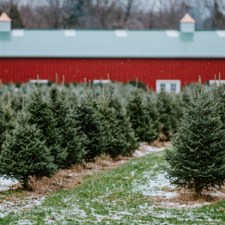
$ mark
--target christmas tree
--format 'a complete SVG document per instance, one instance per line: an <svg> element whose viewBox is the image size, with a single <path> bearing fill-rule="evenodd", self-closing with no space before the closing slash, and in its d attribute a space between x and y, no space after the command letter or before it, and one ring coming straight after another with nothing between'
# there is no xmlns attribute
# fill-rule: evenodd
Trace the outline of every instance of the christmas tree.
<svg viewBox="0 0 225 225"><path fill-rule="evenodd" d="M16 178L22 185L25 189L29 189L29 181L32 175L38 178L45 176L50 176L56 171L56 167L54 163L53 164L53 159L49 150L46 146L41 133L39 129L34 125L29 125L29 119L30 115L24 112L20 112L17 117L17 121L14 130L6 136L6 139L3 145L1 154L0 155L0 174L6 177Z"/></svg>
<svg viewBox="0 0 225 225"><path fill-rule="evenodd" d="M14 119L13 111L9 105L4 107L2 106L0 106L0 151L1 153L1 148L3 143L4 143L6 136L7 132L11 132L14 127L15 117Z"/></svg>
<svg viewBox="0 0 225 225"><path fill-rule="evenodd" d="M84 153L84 149L83 145L84 137L82 133L79 133L77 128L79 128L75 122L75 118L73 117L71 108L68 102L66 97L66 93L64 89L60 90L54 85L50 90L49 107L52 113L55 122L51 124L51 129L54 130L55 134L59 135L59 138L56 140L55 138L55 146L58 146L59 152L56 154L60 153L60 158L58 163L60 167L69 167L74 164L79 162L83 159ZM64 157L65 154L65 159Z"/></svg>
<svg viewBox="0 0 225 225"><path fill-rule="evenodd" d="M146 105L143 102L143 96L138 90L136 91L135 91L132 97L129 101L127 107L127 114L131 123L131 125L135 132L136 138L137 136L138 141L149 142L149 143L156 139L157 135L155 131L153 121L152 121Z"/></svg>
<svg viewBox="0 0 225 225"><path fill-rule="evenodd" d="M37 128L41 130L42 136L45 141L48 148L51 152L51 153L54 158L54 163L59 167L61 167L62 162L66 157L67 155L65 151L61 151L61 149L59 143L63 138L59 131L55 129L56 119L53 114L51 109L50 108L48 102L44 100L42 91L40 89L37 89L29 96L27 106L26 104L25 110L30 113L29 122L30 124L34 124L38 127Z"/></svg>
<svg viewBox="0 0 225 225"><path fill-rule="evenodd" d="M165 141L169 140L176 131L178 126L179 119L181 119L178 116L176 106L172 95L169 94L164 92L162 92L158 94L157 104L156 104L158 111L159 115L160 135L161 140Z"/></svg>
<svg viewBox="0 0 225 225"><path fill-rule="evenodd" d="M169 165L168 170L168 175L172 183L178 186L191 190L193 189L196 193L200 195L204 189L207 189L211 187L220 186L225 182L225 153L224 149L225 143L225 131L219 115L218 113L217 106L209 93L200 93L196 99L192 99L184 111L184 115L182 119L178 130L173 139L173 149L166 152L166 159Z"/></svg>
<svg viewBox="0 0 225 225"><path fill-rule="evenodd" d="M101 100L98 105L99 111L101 115L101 119L103 127L103 135L105 142L105 152L114 158L120 155L127 155L131 154L134 150L138 148L138 144L133 130L125 113L124 110L118 100L118 99L113 96L113 90L112 88L108 95L102 95Z"/></svg>
<svg viewBox="0 0 225 225"><path fill-rule="evenodd" d="M76 123L76 127L78 127L80 132L85 136L85 142L84 146L85 150L85 159L88 160L92 160L97 156L101 155L103 152L104 148L103 129L100 115L96 107L96 103L93 97L91 92L88 92L81 100L79 104L74 109L74 116Z"/></svg>

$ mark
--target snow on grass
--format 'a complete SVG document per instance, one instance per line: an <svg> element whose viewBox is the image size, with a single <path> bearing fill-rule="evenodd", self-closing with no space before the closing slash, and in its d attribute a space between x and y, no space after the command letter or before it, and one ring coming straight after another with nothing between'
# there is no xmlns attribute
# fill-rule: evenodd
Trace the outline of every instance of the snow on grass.
<svg viewBox="0 0 225 225"><path fill-rule="evenodd" d="M152 175L152 172L145 172L143 175L143 180L147 182L143 183L140 183L140 181L136 181L136 179L133 183L133 191L136 193L140 193L147 196L158 197L168 199L173 198L177 196L177 193L175 192L175 188L174 186L170 184L169 180L167 179L165 174L161 173L160 173L155 176Z"/></svg>
<svg viewBox="0 0 225 225"><path fill-rule="evenodd" d="M32 208L32 207L41 205L44 199L44 197L28 197L24 199L17 199L3 200L0 204L0 218L2 218L6 216L11 213L16 213L23 212Z"/></svg>
<svg viewBox="0 0 225 225"><path fill-rule="evenodd" d="M15 179L9 179L2 177L0 177L0 191L2 191L9 190L12 185L18 184L18 181Z"/></svg>

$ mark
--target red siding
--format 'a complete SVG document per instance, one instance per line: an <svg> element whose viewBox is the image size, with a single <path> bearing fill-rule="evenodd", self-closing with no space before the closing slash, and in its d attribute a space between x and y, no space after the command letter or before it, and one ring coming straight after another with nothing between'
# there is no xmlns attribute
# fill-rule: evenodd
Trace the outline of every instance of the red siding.
<svg viewBox="0 0 225 225"><path fill-rule="evenodd" d="M110 78L112 80L124 82L137 79L146 83L151 88L155 89L155 84L157 79L176 79L181 80L182 86L189 83L197 81L200 74L203 82L214 79L214 75L221 73L221 79L225 79L225 59L46 59L42 58L34 59L0 59L0 79L4 82L26 82L30 79L36 79L38 73L40 78L55 81L56 75L57 73L61 82L63 74L65 78L65 82L82 82L86 76L86 80L101 79L106 79Z"/></svg>

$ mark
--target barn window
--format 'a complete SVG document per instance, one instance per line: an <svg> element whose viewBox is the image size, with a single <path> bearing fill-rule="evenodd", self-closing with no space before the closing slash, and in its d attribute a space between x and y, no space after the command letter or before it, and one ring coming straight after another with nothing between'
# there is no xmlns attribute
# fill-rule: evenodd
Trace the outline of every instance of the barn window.
<svg viewBox="0 0 225 225"><path fill-rule="evenodd" d="M181 84L180 80L156 80L156 91L157 93L162 92L174 93L178 94L180 92L181 88Z"/></svg>
<svg viewBox="0 0 225 225"><path fill-rule="evenodd" d="M161 83L160 86L160 92L162 92L166 91L166 84L165 83Z"/></svg>
<svg viewBox="0 0 225 225"><path fill-rule="evenodd" d="M176 83L171 83L170 86L170 91L174 93L176 93L177 86Z"/></svg>

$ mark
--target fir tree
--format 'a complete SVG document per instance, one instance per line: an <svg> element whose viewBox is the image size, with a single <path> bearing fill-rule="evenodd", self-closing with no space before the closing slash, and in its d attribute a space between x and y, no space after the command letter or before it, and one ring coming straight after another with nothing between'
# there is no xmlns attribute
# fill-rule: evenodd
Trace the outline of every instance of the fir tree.
<svg viewBox="0 0 225 225"><path fill-rule="evenodd" d="M50 91L50 97L49 106L51 111L54 118L54 123L52 124L52 128L59 136L58 140L55 140L62 154L67 156L65 158L63 157L60 163L62 167L69 167L74 164L79 162L83 159L84 153L84 135L82 135L82 131L80 134L78 131L79 128L75 122L75 118L73 117L71 109L69 105L66 96L66 92L63 90L60 91L54 84Z"/></svg>
<svg viewBox="0 0 225 225"><path fill-rule="evenodd" d="M166 159L169 165L168 170L168 175L172 183L178 186L191 190L193 189L197 194L201 194L203 190L211 187L220 186L225 182L225 153L224 149L225 143L225 132L217 110L217 106L212 99L209 93L202 93L195 100L191 100L190 103L184 112L184 116L181 121L179 128L173 139L173 149L166 152Z"/></svg>
<svg viewBox="0 0 225 225"><path fill-rule="evenodd" d="M112 89L108 96L103 95L99 104L99 111L101 115L101 119L104 130L103 135L105 142L105 152L114 158L120 155L128 155L132 153L138 146L137 140L136 140L134 132L124 111L122 107L117 98L113 97L113 91Z"/></svg>
<svg viewBox="0 0 225 225"><path fill-rule="evenodd" d="M151 142L157 138L157 135L154 128L153 122L150 117L150 115L146 106L144 105L143 100L143 95L141 96L140 92L136 91L132 97L128 102L127 109L127 114L131 123L131 125L135 132L136 138L137 136L138 141Z"/></svg>
<svg viewBox="0 0 225 225"><path fill-rule="evenodd" d="M222 122L225 127L225 90L224 86L217 86L213 88L213 93L214 101L217 102L218 102L217 109L220 116Z"/></svg>
<svg viewBox="0 0 225 225"><path fill-rule="evenodd" d="M29 121L29 113L20 112L17 117L17 121L13 132L8 134L4 143L2 151L0 155L0 174L6 177L16 178L22 185L25 189L29 189L29 181L31 176L35 176L38 178L45 176L50 176L56 171L56 167L53 163L53 158L52 158L49 150L46 146L41 133L39 129L34 125L30 125L28 121Z"/></svg>
<svg viewBox="0 0 225 225"><path fill-rule="evenodd" d="M62 138L58 131L59 130L55 130L56 119L54 117L52 112L49 107L48 103L43 98L43 94L40 89L36 89L31 95L25 108L31 115L29 119L29 123L31 124L35 124L41 131L43 135L43 140L45 140L47 146L51 152L51 153L54 158L54 163L59 167L61 166L61 162L66 158L66 154L62 153L60 147L58 143Z"/></svg>
<svg viewBox="0 0 225 225"><path fill-rule="evenodd" d="M1 148L3 143L4 143L6 136L7 132L11 132L14 127L15 118L14 117L13 112L10 106L4 106L6 107L0 106L0 151L1 153Z"/></svg>
<svg viewBox="0 0 225 225"><path fill-rule="evenodd" d="M81 101L79 105L74 109L74 115L76 122L76 126L79 127L79 131L85 136L85 142L84 146L85 150L85 156L84 156L86 160L91 160L98 156L102 154L104 149L104 142L102 134L103 134L103 129L101 121L99 112L96 108L96 104L91 93L88 93Z"/></svg>
<svg viewBox="0 0 225 225"><path fill-rule="evenodd" d="M153 96L152 94L147 96L146 109L151 121L152 129L153 133L152 138L153 136L152 140L156 140L158 138L160 130L159 115L157 108L156 101L157 100L153 98L156 96Z"/></svg>
<svg viewBox="0 0 225 225"><path fill-rule="evenodd" d="M163 141L165 140L169 140L176 131L178 126L179 119L181 119L178 116L176 106L172 96L167 93L163 92L162 92L158 94L157 107L159 115L160 131L160 137Z"/></svg>

